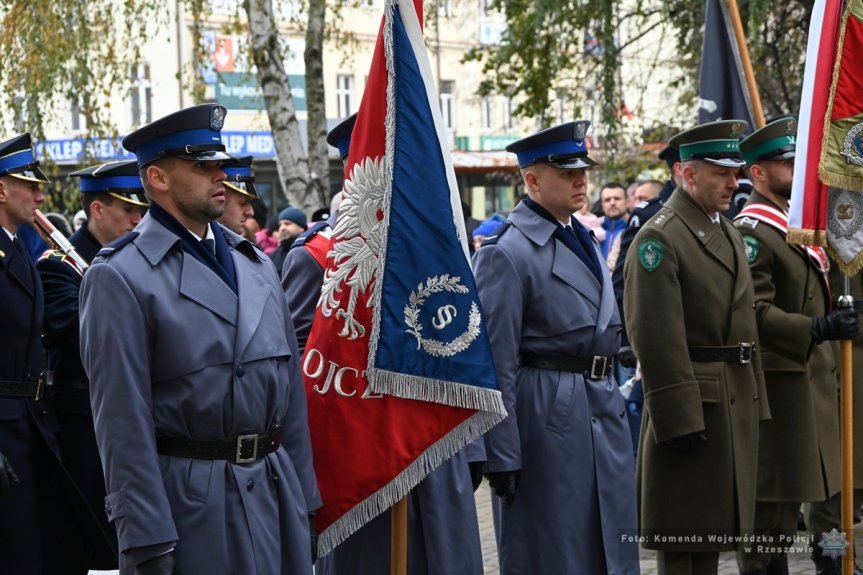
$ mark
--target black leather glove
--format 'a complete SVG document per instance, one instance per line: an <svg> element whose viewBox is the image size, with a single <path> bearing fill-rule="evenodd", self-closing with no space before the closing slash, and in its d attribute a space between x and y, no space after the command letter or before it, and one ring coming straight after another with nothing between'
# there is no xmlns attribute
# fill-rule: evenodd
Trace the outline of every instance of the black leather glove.
<svg viewBox="0 0 863 575"><path fill-rule="evenodd" d="M20 481L9 461L5 456L1 450L0 452L0 499L1 499L10 493L13 484L20 483Z"/></svg>
<svg viewBox="0 0 863 575"><path fill-rule="evenodd" d="M826 340L836 340L851 339L859 333L859 324L857 312L853 308L847 307L842 307L834 310L826 316L818 316L813 318L811 331L813 342L819 344Z"/></svg>
<svg viewBox="0 0 863 575"><path fill-rule="evenodd" d="M314 564L318 557L318 534L316 530L315 521L315 514L313 513L308 514L308 515L311 549L312 564Z"/></svg>
<svg viewBox="0 0 863 575"><path fill-rule="evenodd" d="M483 470L484 462L480 461L473 461L468 463L469 469L473 490L475 493L481 484L483 477Z"/></svg>
<svg viewBox="0 0 863 575"><path fill-rule="evenodd" d="M692 432L694 433L685 434L671 439L665 442L665 444L674 449L681 452L686 453L694 451L701 443L705 443L707 439L706 435L702 432Z"/></svg>
<svg viewBox="0 0 863 575"><path fill-rule="evenodd" d="M179 575L180 571L175 559L174 551L169 552L152 558L136 566L135 571L135 575Z"/></svg>
<svg viewBox="0 0 863 575"><path fill-rule="evenodd" d="M622 367L629 369L633 369L637 366L637 361L634 350L629 346L625 346L620 348L618 352L617 357L618 361Z"/></svg>
<svg viewBox="0 0 863 575"><path fill-rule="evenodd" d="M485 474L495 495L503 498L508 505L513 502L520 480L520 469L515 471L493 472L489 472Z"/></svg>

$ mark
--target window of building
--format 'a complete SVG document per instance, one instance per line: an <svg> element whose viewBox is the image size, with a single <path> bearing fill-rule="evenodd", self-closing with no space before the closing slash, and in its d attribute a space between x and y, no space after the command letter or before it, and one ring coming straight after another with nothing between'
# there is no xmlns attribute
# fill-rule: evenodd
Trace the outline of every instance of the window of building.
<svg viewBox="0 0 863 575"><path fill-rule="evenodd" d="M503 108L503 127L505 130L509 130L513 129L514 125L513 116L513 105L512 98L507 96L508 97L504 97Z"/></svg>
<svg viewBox="0 0 863 575"><path fill-rule="evenodd" d="M345 118L353 113L353 105L354 79L352 75L343 75L341 74L337 76L337 84L336 91L338 107L338 118Z"/></svg>
<svg viewBox="0 0 863 575"><path fill-rule="evenodd" d="M491 97L484 97L481 101L481 128L487 130L492 128L493 108L493 101Z"/></svg>
<svg viewBox="0 0 863 575"><path fill-rule="evenodd" d="M454 81L447 81L445 80L440 82L440 106L445 130L451 131L455 130L455 116Z"/></svg>
<svg viewBox="0 0 863 575"><path fill-rule="evenodd" d="M79 98L76 96L70 101L71 125L72 131L79 132L86 129L86 118L82 112Z"/></svg>
<svg viewBox="0 0 863 575"><path fill-rule="evenodd" d="M142 64L133 69L132 74L132 86L130 90L130 100L131 126L135 128L152 122L152 92L150 78L150 68L148 64Z"/></svg>

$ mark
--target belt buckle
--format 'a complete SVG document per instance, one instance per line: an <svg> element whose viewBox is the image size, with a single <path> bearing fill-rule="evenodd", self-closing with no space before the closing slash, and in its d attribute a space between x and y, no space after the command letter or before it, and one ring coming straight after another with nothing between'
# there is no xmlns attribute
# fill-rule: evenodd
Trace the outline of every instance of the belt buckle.
<svg viewBox="0 0 863 575"><path fill-rule="evenodd" d="M591 368L589 374L589 379L602 379L607 376L606 372L608 368L608 357L604 356L592 356Z"/></svg>
<svg viewBox="0 0 863 575"><path fill-rule="evenodd" d="M43 395L45 384L45 380L43 377L39 377L36 382L36 391L34 397L35 401L40 401Z"/></svg>
<svg viewBox="0 0 863 575"><path fill-rule="evenodd" d="M739 351L738 364L747 364L751 363L752 355L754 344L752 343L739 343Z"/></svg>
<svg viewBox="0 0 863 575"><path fill-rule="evenodd" d="M255 433L250 435L241 435L237 437L237 445L235 459L235 463L242 464L255 462L257 458L258 444L259 436ZM243 451L244 441L249 441L252 440L252 453L251 457L243 457Z"/></svg>

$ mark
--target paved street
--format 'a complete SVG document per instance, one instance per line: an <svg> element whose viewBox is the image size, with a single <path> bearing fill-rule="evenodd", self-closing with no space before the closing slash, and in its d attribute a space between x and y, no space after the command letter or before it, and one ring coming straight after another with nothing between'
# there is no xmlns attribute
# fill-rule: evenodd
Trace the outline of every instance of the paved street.
<svg viewBox="0 0 863 575"><path fill-rule="evenodd" d="M484 482L481 488L477 491L476 497L485 570L485 575L495 575L499 573L490 501L491 495L488 484ZM815 570L808 553L796 553L789 556L789 575L811 575ZM720 557L719 575L737 575L738 571L734 553L723 553ZM656 575L657 570L653 552L642 550L640 566L642 575ZM855 540L857 549L863 549L863 529L859 525L855 531ZM116 575L117 571L91 571L89 575Z"/></svg>
<svg viewBox="0 0 863 575"><path fill-rule="evenodd" d="M490 501L491 495L486 482L476 493L476 497L485 570L485 575L495 575L499 574ZM808 553L797 553L789 555L789 575L812 575L814 571L814 565L811 560ZM734 553L721 553L719 575L735 575L739 574ZM656 575L657 571L654 552L641 549L641 575ZM863 550L863 529L859 524L855 530L855 538L856 548Z"/></svg>

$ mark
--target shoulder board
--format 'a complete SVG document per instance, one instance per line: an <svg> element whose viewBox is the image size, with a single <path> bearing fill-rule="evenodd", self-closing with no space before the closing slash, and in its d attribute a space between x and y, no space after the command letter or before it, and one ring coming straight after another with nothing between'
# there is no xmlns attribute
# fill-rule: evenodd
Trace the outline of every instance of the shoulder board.
<svg viewBox="0 0 863 575"><path fill-rule="evenodd" d="M329 224L325 221L320 221L311 226L308 230L299 236L291 245L290 249L294 249L302 246L308 241L322 230L329 227Z"/></svg>
<svg viewBox="0 0 863 575"><path fill-rule="evenodd" d="M751 217L745 216L739 216L732 221L736 227L742 227L746 226L754 229L759 224L759 220Z"/></svg>
<svg viewBox="0 0 863 575"><path fill-rule="evenodd" d="M61 251L54 249L49 249L42 253L42 254L37 261L49 260L62 261L64 260L65 256Z"/></svg>
<svg viewBox="0 0 863 575"><path fill-rule="evenodd" d="M103 246L97 254L97 257L109 257L133 241L139 234L139 232L132 231L127 234L116 239Z"/></svg>
<svg viewBox="0 0 863 575"><path fill-rule="evenodd" d="M511 226L511 222L505 221L496 231L494 235L489 236L482 242L481 246L492 245L496 244L499 240L504 234Z"/></svg>
<svg viewBox="0 0 863 575"><path fill-rule="evenodd" d="M675 214L673 210L663 207L653 216L649 222L650 225L654 227L664 227L670 220L674 218Z"/></svg>

